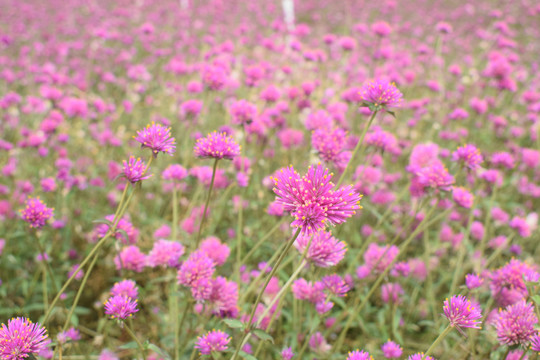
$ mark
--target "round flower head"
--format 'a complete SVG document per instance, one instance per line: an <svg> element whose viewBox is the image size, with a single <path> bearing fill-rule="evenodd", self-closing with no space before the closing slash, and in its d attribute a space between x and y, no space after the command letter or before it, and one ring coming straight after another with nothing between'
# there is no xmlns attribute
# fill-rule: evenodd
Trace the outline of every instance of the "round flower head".
<svg viewBox="0 0 540 360"><path fill-rule="evenodd" d="M381 349L385 358L389 359L398 358L402 356L403 350L400 345L392 341L389 340L381 346Z"/></svg>
<svg viewBox="0 0 540 360"><path fill-rule="evenodd" d="M539 322L534 312L534 307L531 303L527 303L523 300L509 306L503 310L499 310L498 316L495 322L498 340L501 345L507 345L509 346L518 344L527 345L536 333L534 326Z"/></svg>
<svg viewBox="0 0 540 360"><path fill-rule="evenodd" d="M148 264L152 267L163 266L178 267L180 263L180 258L184 253L185 249L183 245L178 242L174 241L170 241L161 239L154 243L154 245L147 257Z"/></svg>
<svg viewBox="0 0 540 360"><path fill-rule="evenodd" d="M424 357L424 353L418 353L416 354L411 355L406 359L409 360L422 360ZM426 356L424 360L436 360L436 359L430 356Z"/></svg>
<svg viewBox="0 0 540 360"><path fill-rule="evenodd" d="M146 164L139 158L136 159L134 156L130 156L129 161L123 161L123 167L124 175L129 182L133 184L149 178L153 175L145 175L147 168Z"/></svg>
<svg viewBox="0 0 540 360"><path fill-rule="evenodd" d="M471 208L472 204L473 204L474 196L471 192L466 189L462 187L453 187L452 189L453 199L458 205L463 207L466 208Z"/></svg>
<svg viewBox="0 0 540 360"><path fill-rule="evenodd" d="M125 269L137 272L142 272L147 263L146 259L146 255L135 245L131 245L123 248L119 254L114 258L115 265L118 270Z"/></svg>
<svg viewBox="0 0 540 360"><path fill-rule="evenodd" d="M462 162L468 168L472 170L477 169L483 161L483 158L479 150L473 145L469 144L459 147L458 146L457 150L452 153L452 160L458 162Z"/></svg>
<svg viewBox="0 0 540 360"><path fill-rule="evenodd" d="M349 217L353 216L360 207L359 203L361 196L350 186L334 189L335 185L331 182L332 174L320 164L316 166L310 166L306 175L302 177L296 172L292 166L282 169L272 179L275 185L273 190L277 197L276 203L281 204L286 211L290 211L295 219L291 225L299 228L307 235L323 230L327 224L335 225L343 223Z"/></svg>
<svg viewBox="0 0 540 360"><path fill-rule="evenodd" d="M224 133L219 133L215 132L210 134L205 138L200 138L194 148L195 155L200 158L205 158L224 159L231 160L240 154L240 147L232 137L228 136Z"/></svg>
<svg viewBox="0 0 540 360"><path fill-rule="evenodd" d="M47 220L53 216L53 208L48 208L39 198L33 198L29 197L25 204L25 208L19 211L22 217L32 228L40 228L44 226Z"/></svg>
<svg viewBox="0 0 540 360"><path fill-rule="evenodd" d="M137 136L134 136L134 139L140 143L142 148L150 148L155 156L160 152L166 153L172 156L174 154L176 147L175 143L175 139L171 137L170 130L172 130L154 122L151 123L144 129L137 132Z"/></svg>
<svg viewBox="0 0 540 360"><path fill-rule="evenodd" d="M46 329L37 323L35 324L26 318L19 317L9 320L7 326L4 323L0 329L0 358L3 360L21 360L27 358L30 354L34 354L46 348L47 338Z"/></svg>
<svg viewBox="0 0 540 360"><path fill-rule="evenodd" d="M134 280L124 280L123 281L115 283L112 288L110 292L112 296L120 295L130 297L128 298L136 299L138 296L138 289Z"/></svg>
<svg viewBox="0 0 540 360"><path fill-rule="evenodd" d="M134 313L138 312L137 304L137 300L133 300L129 297L124 295L116 295L109 298L105 303L105 314L109 315L113 319L125 319L132 316Z"/></svg>
<svg viewBox="0 0 540 360"><path fill-rule="evenodd" d="M373 107L377 110L383 108L385 109L394 107L398 107L401 105L403 94L396 88L395 84L383 79L367 81L362 87L360 91L360 99L368 106Z"/></svg>
<svg viewBox="0 0 540 360"><path fill-rule="evenodd" d="M444 165L440 163L435 163L416 172L418 183L424 187L428 187L436 189L449 190L451 185L455 182L454 178L448 171Z"/></svg>
<svg viewBox="0 0 540 360"><path fill-rule="evenodd" d="M536 352L539 352L540 354L540 333L537 332L531 339L531 349Z"/></svg>
<svg viewBox="0 0 540 360"><path fill-rule="evenodd" d="M203 251L199 250L191 254L187 260L183 262L178 272L177 277L179 284L186 286L193 286L194 283L202 278L210 279L213 274L215 270L215 264L213 260Z"/></svg>
<svg viewBox="0 0 540 360"><path fill-rule="evenodd" d="M355 351L349 352L347 358L345 359L350 360L373 360L373 357L369 355L370 354L364 351L356 350Z"/></svg>
<svg viewBox="0 0 540 360"><path fill-rule="evenodd" d="M229 335L222 331L214 330L209 332L205 335L198 338L196 342L195 348L199 349L200 353L203 355L208 355L214 352L221 352L227 350L229 343L231 339Z"/></svg>
<svg viewBox="0 0 540 360"><path fill-rule="evenodd" d="M231 115L233 124L242 125L246 124L250 124L255 118L257 114L257 107L253 104L246 100L242 99L235 102L230 106L229 111Z"/></svg>
<svg viewBox="0 0 540 360"><path fill-rule="evenodd" d="M329 267L334 266L342 260L347 250L344 242L334 238L330 232L324 231L320 231L311 235L301 234L297 239L294 244L301 254L302 254L310 242L309 249L305 258L312 262L317 266L322 267Z"/></svg>
<svg viewBox="0 0 540 360"><path fill-rule="evenodd" d="M289 347L282 350L281 355L283 360L290 360L293 358L294 354L291 347Z"/></svg>
<svg viewBox="0 0 540 360"><path fill-rule="evenodd" d="M480 309L476 307L465 297L461 295L454 295L449 301L447 298L444 302L444 314L449 321L452 327L465 328L473 328L480 329L480 320L482 317Z"/></svg>

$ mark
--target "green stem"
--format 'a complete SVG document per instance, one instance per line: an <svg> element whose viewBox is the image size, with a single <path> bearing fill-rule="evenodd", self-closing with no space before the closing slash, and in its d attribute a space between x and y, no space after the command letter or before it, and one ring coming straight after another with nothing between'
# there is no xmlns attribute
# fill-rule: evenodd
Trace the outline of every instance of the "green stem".
<svg viewBox="0 0 540 360"><path fill-rule="evenodd" d="M56 294L58 290L56 283L56 280L53 272L51 267L49 263L46 259L46 254L43 245L41 244L40 237L36 234L38 249L42 255L43 259L44 266L52 283L53 290Z"/></svg>
<svg viewBox="0 0 540 360"><path fill-rule="evenodd" d="M359 139L357 144L354 149L350 159L347 164L339 179L337 183L336 188L340 188L339 187L343 181L351 163L352 163L355 158L357 153L359 152L358 156L361 156L365 147L366 146L363 146L365 136L373 121L378 111L376 110L375 110L369 120L367 126L365 126L363 131Z"/></svg>
<svg viewBox="0 0 540 360"><path fill-rule="evenodd" d="M236 238L237 236L236 253L236 259L237 265L236 263L235 270L237 283L241 282L240 281L240 275L241 257L242 253L241 252L242 245L243 219L243 199L241 195L239 197L239 203L240 201L239 207L237 227L237 231Z"/></svg>
<svg viewBox="0 0 540 360"><path fill-rule="evenodd" d="M94 257L87 270L80 285L76 295L72 306L70 310L63 326L62 331L66 331L71 321L71 318L78 303L91 272L96 263L99 256L97 253Z"/></svg>
<svg viewBox="0 0 540 360"><path fill-rule="evenodd" d="M42 289L43 295L44 309L47 309L48 307L48 299L47 284L47 280L46 271L44 267L43 266L42 273Z"/></svg>
<svg viewBox="0 0 540 360"><path fill-rule="evenodd" d="M195 248L198 248L200 242L203 225L206 218L206 214L208 207L213 187L215 179L215 177L217 166L219 159L215 159L214 163L213 168L212 176L209 190L201 220L196 241Z"/></svg>
<svg viewBox="0 0 540 360"><path fill-rule="evenodd" d="M142 356L144 360L146 360L146 357L144 348L142 344L126 322L124 322L124 326L126 330L128 333L137 344Z"/></svg>
<svg viewBox="0 0 540 360"><path fill-rule="evenodd" d="M467 249L469 235L470 233L474 215L475 203L474 201L470 210L466 232L463 239L458 257L457 263L454 271L454 275L452 281L450 289L449 297L453 296L456 288L458 280L462 272L463 263Z"/></svg>
<svg viewBox="0 0 540 360"><path fill-rule="evenodd" d="M484 252L487 240L489 236L489 231L491 220L491 211L489 211L493 208L498 188L495 184L488 204L485 209L485 216L484 221L483 223L485 228L484 230L484 234L481 241L480 246L480 255L482 256Z"/></svg>
<svg viewBox="0 0 540 360"><path fill-rule="evenodd" d="M248 336L252 329L253 322L257 307L258 306L267 287L272 278L277 271L281 263L299 235L302 228L298 228L294 235L290 239L287 243L286 247L281 253L276 262L276 263L267 277L265 282L259 293L255 302L252 309L250 317L245 329L242 339L239 344L231 360L233 360L237 358L240 351L247 341Z"/></svg>
<svg viewBox="0 0 540 360"><path fill-rule="evenodd" d="M279 222L262 237L250 250L239 263L242 264L246 264L248 259L252 256L255 251L262 246L271 235L284 223L286 219L282 218Z"/></svg>
<svg viewBox="0 0 540 360"><path fill-rule="evenodd" d="M441 341L452 331L453 327L450 325L448 325L446 329L440 334L428 349L424 355L423 354L422 360L425 360L432 352Z"/></svg>
<svg viewBox="0 0 540 360"><path fill-rule="evenodd" d="M446 215L447 212L444 212L432 220L427 221L438 207L435 204L430 210L419 225L399 247L399 251L397 255L379 276L375 282L371 287L365 298L359 303L361 297L358 297L357 304L352 313L348 314L344 311L344 316L349 315L346 324L333 348L334 353L340 348L353 321L362 310L376 290L382 282L393 266L403 254L411 242L417 235L431 224Z"/></svg>
<svg viewBox="0 0 540 360"><path fill-rule="evenodd" d="M173 183L173 196L172 203L173 201L172 208L172 219L171 236L171 240L173 241L177 241L177 237L178 215L178 203L177 194L176 183Z"/></svg>

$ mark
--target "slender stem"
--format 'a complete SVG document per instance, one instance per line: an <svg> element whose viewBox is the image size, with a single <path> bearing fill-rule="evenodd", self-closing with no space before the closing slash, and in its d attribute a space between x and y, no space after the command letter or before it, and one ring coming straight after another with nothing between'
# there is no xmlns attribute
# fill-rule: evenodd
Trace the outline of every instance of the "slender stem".
<svg viewBox="0 0 540 360"><path fill-rule="evenodd" d="M142 344L126 322L124 322L124 326L126 330L128 333L137 344L144 360L146 360L146 357L144 348Z"/></svg>
<svg viewBox="0 0 540 360"><path fill-rule="evenodd" d="M242 246L243 218L243 198L241 194L239 197L239 203L240 201L239 208L237 225L236 242L236 264L235 268L236 278L237 282L240 282L240 274L241 258L242 254L241 250Z"/></svg>
<svg viewBox="0 0 540 360"><path fill-rule="evenodd" d="M310 330L308 334L304 340L304 342L300 351L298 354L297 358L300 359L302 359L302 357L309 343L309 341L311 337L317 328L318 323L319 322L315 321Z"/></svg>
<svg viewBox="0 0 540 360"><path fill-rule="evenodd" d="M210 186L207 197L204 209L199 227L198 234L196 240L195 248L198 248L200 242L203 225L206 218L206 214L208 207L213 187L216 173L217 166L219 159L215 159L214 163L213 168L212 176Z"/></svg>
<svg viewBox="0 0 540 360"><path fill-rule="evenodd" d="M339 179L337 183L336 188L339 188L344 179L348 169L350 165L353 161L355 158L357 153L360 151L359 155L357 156L361 156L365 147L363 145L365 136L375 117L378 111L377 110L372 113L372 115L369 120L367 126L365 126L363 131L355 148L354 149L350 159L347 164Z"/></svg>
<svg viewBox="0 0 540 360"><path fill-rule="evenodd" d="M44 309L47 309L48 307L48 299L47 284L47 280L46 271L44 267L42 269L42 289L43 295Z"/></svg>
<svg viewBox="0 0 540 360"><path fill-rule="evenodd" d="M446 329L440 334L428 349L424 355L423 354L422 360L425 360L432 352L441 341L452 331L453 327L450 325L448 325Z"/></svg>
<svg viewBox="0 0 540 360"><path fill-rule="evenodd" d="M78 303L84 289L87 281L93 268L95 265L99 257L97 253L96 253L86 272L80 285L70 310L63 326L62 331L66 331L71 321L71 318Z"/></svg>
<svg viewBox="0 0 540 360"><path fill-rule="evenodd" d="M54 307L58 301L60 297L75 278L76 276L83 268L87 263L101 247L105 242L111 235L110 230L94 247L87 256L81 263L77 269L73 273L60 290L56 296L51 303L46 313L42 322L44 325L48 320Z"/></svg>
<svg viewBox="0 0 540 360"><path fill-rule="evenodd" d="M509 245L514 236L514 234L511 234L507 239L503 245L498 247L490 256L486 261L485 268L488 268L498 257L506 247L508 245Z"/></svg>
<svg viewBox="0 0 540 360"><path fill-rule="evenodd" d="M523 350L522 353L521 358L520 356L519 360L523 360L529 349L528 347L527 349Z"/></svg>
<svg viewBox="0 0 540 360"><path fill-rule="evenodd" d="M509 348L511 347L507 347L506 351L505 352L501 358L501 360L506 360L511 349Z"/></svg>
<svg viewBox="0 0 540 360"><path fill-rule="evenodd" d="M483 223L485 228L484 230L484 234L481 240L480 247L480 254L483 255L485 248L488 236L489 236L489 231L491 220L491 211L489 211L493 208L497 192L498 186L494 185L493 189L488 205L485 209L485 216L484 221Z"/></svg>
<svg viewBox="0 0 540 360"><path fill-rule="evenodd" d="M46 259L46 256L44 248L42 244L41 243L40 238L36 232L36 235L38 248L40 252L42 255L44 266L52 283L54 293L55 291L55 294L58 290L55 277L51 267L49 263Z"/></svg>
<svg viewBox="0 0 540 360"><path fill-rule="evenodd" d="M177 238L178 214L178 205L177 192L176 183L173 183L173 196L172 203L173 201L172 208L172 219L171 236L171 240L176 242Z"/></svg>
<svg viewBox="0 0 540 360"><path fill-rule="evenodd" d="M240 262L240 264L245 264L247 261L259 247L263 245L270 236L284 223L286 219L282 218L279 222L262 237L250 250L243 258Z"/></svg>
<svg viewBox="0 0 540 360"><path fill-rule="evenodd" d="M470 233L474 215L475 203L477 201L474 201L469 213L468 222L465 234L463 239L458 257L457 263L455 268L453 277L450 289L449 297L453 296L457 285L458 280L462 272L463 263L467 249L469 235Z"/></svg>
<svg viewBox="0 0 540 360"><path fill-rule="evenodd" d="M344 316L349 315L348 319L337 341L334 345L333 350L336 351L340 348L353 321L356 317L356 315L360 313L371 297L382 282L395 263L397 262L400 257L405 251L410 243L417 235L431 224L447 214L444 212L432 220L427 221L437 208L437 206L433 206L416 229L411 234L400 246L398 254L396 256L379 276L375 282L371 287L365 298L359 303L361 297L358 297L357 304L352 313L347 314L344 312Z"/></svg>
<svg viewBox="0 0 540 360"><path fill-rule="evenodd" d="M267 287L272 278L277 271L281 263L292 246L296 239L300 235L301 228L298 228L294 235L290 239L287 244L285 248L281 253L276 262L276 263L267 277L265 282L259 293L255 302L253 306L251 314L248 322L245 329L244 334L231 360L233 360L237 358L240 351L244 345L252 329L252 326L256 310Z"/></svg>

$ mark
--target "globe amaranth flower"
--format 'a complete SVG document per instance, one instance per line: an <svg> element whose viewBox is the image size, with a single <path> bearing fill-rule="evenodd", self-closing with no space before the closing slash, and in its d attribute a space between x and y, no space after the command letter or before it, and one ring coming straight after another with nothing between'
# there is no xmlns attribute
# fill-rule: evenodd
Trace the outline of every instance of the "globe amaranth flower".
<svg viewBox="0 0 540 360"><path fill-rule="evenodd" d="M362 87L359 93L362 101L367 105L377 110L382 109L380 108L386 109L394 107L398 107L401 105L403 96L401 92L396 88L395 84L383 79L367 81Z"/></svg>
<svg viewBox="0 0 540 360"><path fill-rule="evenodd" d="M131 280L124 280L114 284L110 292L112 296L121 295L129 297L135 300L138 296L138 289L136 284L135 281Z"/></svg>
<svg viewBox="0 0 540 360"><path fill-rule="evenodd" d="M207 138L199 138L194 148L195 155L199 158L203 158L224 159L231 160L240 154L240 147L232 137L228 136L224 133L219 133L215 132L207 135Z"/></svg>
<svg viewBox="0 0 540 360"><path fill-rule="evenodd" d="M494 271L491 275L490 289L491 293L498 305L503 306L508 306L528 297L528 291L524 280L524 276L528 276L529 273L537 276L537 272L533 266L515 259L512 259L504 266Z"/></svg>
<svg viewBox="0 0 540 360"><path fill-rule="evenodd" d="M295 219L290 226L301 228L302 232L309 235L324 229L328 224L333 225L344 223L348 218L356 214L356 210L361 208L359 204L361 197L351 185L334 189L335 185L331 182L332 174L320 164L314 166L310 166L306 175L302 177L291 166L280 170L272 179L275 185L273 190L276 195L276 202L282 205L285 210L290 212Z"/></svg>
<svg viewBox="0 0 540 360"><path fill-rule="evenodd" d="M232 119L232 123L238 125L250 124L257 116L257 106L244 99L233 102L228 110L230 114Z"/></svg>
<svg viewBox="0 0 540 360"><path fill-rule="evenodd" d="M479 150L476 146L469 144L457 148L457 150L452 153L452 160L456 162L461 162L468 168L472 170L477 169L483 161L483 158Z"/></svg>
<svg viewBox="0 0 540 360"><path fill-rule="evenodd" d="M18 317L8 320L7 327L4 323L0 329L0 358L3 360L21 360L27 358L30 354L34 354L44 349L47 344L47 338L46 329L38 323L33 323L27 318Z"/></svg>
<svg viewBox="0 0 540 360"><path fill-rule="evenodd" d="M164 240L162 239L155 242L152 249L148 255L147 258L148 265L152 267L163 266L178 267L180 264L180 258L184 253L185 249L183 245L178 242L174 241Z"/></svg>
<svg viewBox="0 0 540 360"><path fill-rule="evenodd" d="M193 286L195 282L202 278L210 279L213 274L215 270L215 264L213 260L203 251L199 250L192 253L187 260L183 262L179 270L177 275L178 283L185 286Z"/></svg>
<svg viewBox="0 0 540 360"><path fill-rule="evenodd" d="M281 353L281 356L283 360L290 360L293 358L294 354L291 347L289 347L284 349L283 349Z"/></svg>
<svg viewBox="0 0 540 360"><path fill-rule="evenodd" d="M301 254L303 253L309 243L309 249L306 255L306 259L312 262L317 266L322 267L329 267L334 266L342 260L347 250L346 245L344 242L337 239L329 232L323 230L316 233L308 235L309 234L300 234L294 244Z"/></svg>
<svg viewBox="0 0 540 360"><path fill-rule="evenodd" d="M333 295L340 297L344 297L350 289L349 285L345 281L342 277L336 274L332 274L334 275L329 275L325 276L321 279L322 283L327 291Z"/></svg>
<svg viewBox="0 0 540 360"><path fill-rule="evenodd" d="M200 353L203 355L208 355L214 352L220 352L224 351L228 349L228 345L231 340L230 336L226 333L218 330L214 330L209 332L205 335L197 338L195 348L199 349Z"/></svg>
<svg viewBox="0 0 540 360"><path fill-rule="evenodd" d="M150 123L147 127L137 132L137 136L133 136L135 140L140 143L142 148L147 148L151 149L155 157L160 152L166 153L172 156L174 153L176 148L175 139L171 137L171 129L163 126L154 122Z"/></svg>
<svg viewBox="0 0 540 360"><path fill-rule="evenodd" d="M339 159L338 155L342 152L346 144L347 132L340 128L336 127L332 129L322 128L314 130L312 134L312 146L318 153L321 159L327 162L334 162Z"/></svg>
<svg viewBox="0 0 540 360"><path fill-rule="evenodd" d="M40 228L44 226L47 220L53 216L53 208L49 208L38 198L40 197L34 198L29 197L25 204L25 208L20 210L20 213L24 221L25 221L29 224L31 228Z"/></svg>
<svg viewBox="0 0 540 360"><path fill-rule="evenodd" d="M147 167L145 163L140 158L136 158L131 155L128 161L123 161L123 170L125 178L131 183L134 184L140 181L150 178L153 175L146 175Z"/></svg>
<svg viewBox="0 0 540 360"><path fill-rule="evenodd" d="M139 311L138 306L137 300L124 295L114 295L108 299L105 303L104 310L105 308L105 314L109 315L113 319L121 319L123 320L131 316L135 313Z"/></svg>
<svg viewBox="0 0 540 360"><path fill-rule="evenodd" d="M455 181L453 176L451 175L443 164L439 162L437 162L416 172L417 180L419 184L424 187L434 188L433 189L449 190L451 186Z"/></svg>
<svg viewBox="0 0 540 360"><path fill-rule="evenodd" d="M131 245L123 248L119 254L114 258L114 260L117 270L124 269L133 271L138 272L142 272L147 263L146 259L146 255L135 245Z"/></svg>
<svg viewBox="0 0 540 360"><path fill-rule="evenodd" d="M453 200L460 206L469 209L472 205L474 200L474 196L471 192L466 189L462 187L457 187L453 186L452 189Z"/></svg>
<svg viewBox="0 0 540 360"><path fill-rule="evenodd" d="M373 357L368 353L362 350L363 351L358 350L354 350L356 351L349 352L347 358L345 359L350 360L373 360Z"/></svg>
<svg viewBox="0 0 540 360"><path fill-rule="evenodd" d="M503 310L500 310L495 321L495 325L497 333L497 337L500 344L509 346L518 344L527 345L537 332L534 327L539 322L534 312L534 305L523 300L522 300L512 305L508 306Z"/></svg>
<svg viewBox="0 0 540 360"><path fill-rule="evenodd" d="M424 353L417 353L412 355L411 355L406 359L409 360L422 360L424 357ZM436 360L436 359L430 356L426 356L424 360Z"/></svg>
<svg viewBox="0 0 540 360"><path fill-rule="evenodd" d="M538 331L531 339L531 349L536 352L539 352L540 354L540 334Z"/></svg>
<svg viewBox="0 0 540 360"><path fill-rule="evenodd" d="M400 358L403 352L403 350L400 345L392 341L389 340L381 346L381 349L385 358L389 359Z"/></svg>
<svg viewBox="0 0 540 360"><path fill-rule="evenodd" d="M452 327L465 328L471 328L480 329L480 325L482 316L479 308L473 304L465 297L461 295L453 295L450 300L445 299L443 308L444 314Z"/></svg>

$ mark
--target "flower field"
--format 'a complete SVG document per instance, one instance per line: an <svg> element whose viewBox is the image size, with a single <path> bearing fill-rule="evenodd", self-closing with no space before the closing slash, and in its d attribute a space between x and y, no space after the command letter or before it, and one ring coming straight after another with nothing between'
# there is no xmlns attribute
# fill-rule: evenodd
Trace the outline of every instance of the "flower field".
<svg viewBox="0 0 540 360"><path fill-rule="evenodd" d="M536 1L477 0L473 1L257 0L117 0L0 0L0 360L172 359L255 360L275 359L534 360L540 351L540 262L538 218L540 187L540 6Z"/></svg>

